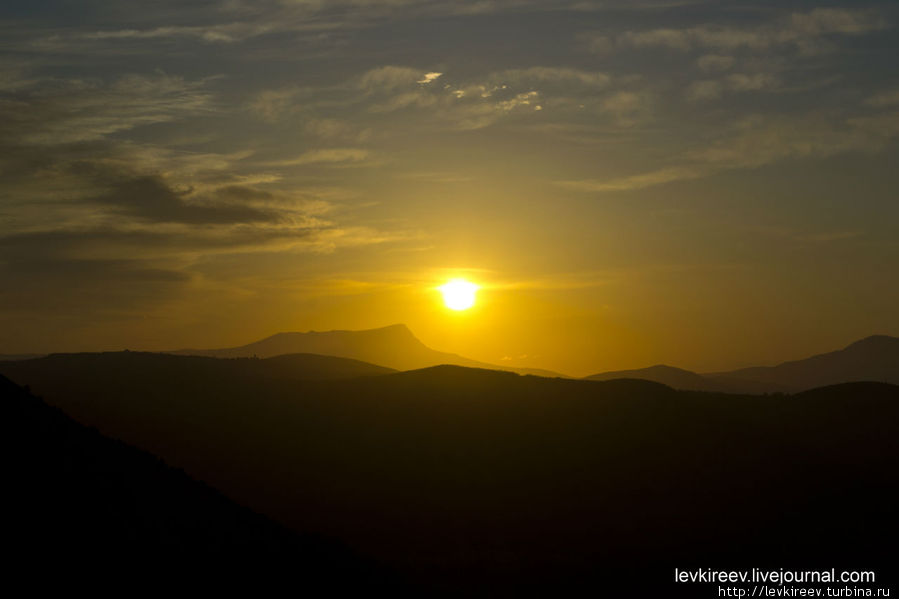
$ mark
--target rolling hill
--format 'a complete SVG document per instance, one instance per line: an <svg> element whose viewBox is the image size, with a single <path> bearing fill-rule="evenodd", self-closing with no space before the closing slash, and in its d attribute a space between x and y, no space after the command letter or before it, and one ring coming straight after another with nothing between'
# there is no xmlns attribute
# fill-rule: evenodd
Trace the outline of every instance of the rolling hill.
<svg viewBox="0 0 899 599"><path fill-rule="evenodd" d="M742 380L769 386L772 390L796 391L854 381L875 381L899 384L899 338L882 335L876 335L857 341L840 350L817 355L804 359L786 362L775 366L746 368L722 373L711 373L704 376L715 381L724 382L736 388Z"/></svg>
<svg viewBox="0 0 899 599"><path fill-rule="evenodd" d="M677 389L739 393L797 392L814 388L847 382L870 381L899 384L899 338L880 335L866 338L851 344L843 349L773 366L747 368L724 372L701 374L673 367L661 365L640 369L604 372L585 377L589 380L610 380L616 378L635 378L659 382Z"/></svg>
<svg viewBox="0 0 899 599"><path fill-rule="evenodd" d="M36 358L41 357L46 354L0 354L0 361L16 361Z"/></svg>
<svg viewBox="0 0 899 599"><path fill-rule="evenodd" d="M64 354L52 354L42 358L3 362L0 366L0 371L15 379L39 378L44 385L51 384L64 388L69 381L76 382L87 376L113 384L139 381L149 386L162 381L168 384L189 384L193 381L206 380L267 380L284 382L306 380L324 380L389 374L397 371L356 360L311 354L287 354L264 359L254 358L233 358L221 359L198 356L180 356L156 353L123 351L115 352Z"/></svg>
<svg viewBox="0 0 899 599"><path fill-rule="evenodd" d="M588 380L603 381L618 379L639 379L657 382L676 389L697 390L721 390L716 388L713 382L694 372L665 365L656 365L651 367L640 369L612 371L598 373L584 378Z"/></svg>
<svg viewBox="0 0 899 599"><path fill-rule="evenodd" d="M874 383L854 383L787 396L748 396L676 391L661 384L636 380L595 381L554 379L451 366L358 378L307 380L248 375L233 368L199 370L168 378L134 371L125 376L101 376L113 368L64 368L62 356L8 373L84 423L152 451L246 505L297 531L308 531L343 542L358 553L397 570L413 585L454 596L474 590L490 596L566 594L584 586L623 596L696 596L696 588L671 587L670 574L674 567L736 567L864 564L889 581L899 526L893 500L899 488L899 387Z"/></svg>
<svg viewBox="0 0 899 599"><path fill-rule="evenodd" d="M437 351L426 346L404 325L399 324L381 328L357 331L340 330L321 332L312 331L303 333L297 332L279 333L253 343L238 347L206 350L188 349L177 350L169 353L184 355L198 355L216 357L270 357L284 354L301 353L317 354L350 358L399 370L410 370L445 364L509 371L542 376L559 377L564 376L548 370L506 367L479 362L455 354Z"/></svg>

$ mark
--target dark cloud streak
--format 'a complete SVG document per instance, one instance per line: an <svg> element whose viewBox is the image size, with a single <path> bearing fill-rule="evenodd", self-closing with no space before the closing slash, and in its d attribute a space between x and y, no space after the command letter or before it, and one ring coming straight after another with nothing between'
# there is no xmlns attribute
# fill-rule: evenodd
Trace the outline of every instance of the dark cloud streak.
<svg viewBox="0 0 899 599"><path fill-rule="evenodd" d="M144 221L167 223L206 224L261 223L275 223L283 221L284 216L273 210L265 210L235 203L212 205L193 204L186 200L192 190L177 191L159 176L149 175L124 178L115 174L111 175L104 173L106 179L113 179L107 184L111 188L108 192L89 201L109 206L121 214L132 216Z"/></svg>

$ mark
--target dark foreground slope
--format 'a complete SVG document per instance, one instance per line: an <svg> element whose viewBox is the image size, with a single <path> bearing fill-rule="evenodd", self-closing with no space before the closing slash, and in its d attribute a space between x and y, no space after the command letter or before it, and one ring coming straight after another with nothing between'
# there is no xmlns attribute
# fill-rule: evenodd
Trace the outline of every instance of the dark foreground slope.
<svg viewBox="0 0 899 599"><path fill-rule="evenodd" d="M4 585L27 584L33 592L60 584L70 592L89 589L134 593L153 587L190 584L206 588L250 583L256 588L288 582L294 590L360 590L387 581L341 545L313 537L303 537L250 510L237 505L216 490L163 463L161 459L87 428L0 376L0 433L2 437L4 497L2 524L5 553L1 568Z"/></svg>
<svg viewBox="0 0 899 599"><path fill-rule="evenodd" d="M675 391L659 384L629 380L601 382L550 379L451 367L340 381L292 381L219 375L175 382L133 377L105 379L93 375L57 377L52 362L35 362L46 367L18 370L14 375L78 418L155 452L239 500L297 530L307 530L344 541L359 552L394 565L410 581L454 595L475 593L557 595L587 584L597 596L717 596L717 588L674 587L673 568L860 568L876 571L885 585L895 563L895 540L899 535L894 501L899 491L899 388L881 384L852 384L783 397L757 397Z"/></svg>

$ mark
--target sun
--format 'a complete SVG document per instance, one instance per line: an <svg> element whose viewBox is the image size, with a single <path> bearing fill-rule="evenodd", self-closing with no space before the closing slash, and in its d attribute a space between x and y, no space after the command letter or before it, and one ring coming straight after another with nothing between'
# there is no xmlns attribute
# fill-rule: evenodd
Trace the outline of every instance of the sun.
<svg viewBox="0 0 899 599"><path fill-rule="evenodd" d="M447 308L458 311L466 310L472 307L475 303L477 290L479 286L463 279L453 279L445 284L437 288L442 294L444 302Z"/></svg>

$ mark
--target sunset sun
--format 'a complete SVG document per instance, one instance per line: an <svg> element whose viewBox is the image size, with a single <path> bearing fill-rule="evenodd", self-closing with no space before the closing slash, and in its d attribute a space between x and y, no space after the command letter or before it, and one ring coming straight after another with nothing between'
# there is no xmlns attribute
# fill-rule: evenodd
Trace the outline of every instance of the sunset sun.
<svg viewBox="0 0 899 599"><path fill-rule="evenodd" d="M457 311L467 310L475 304L476 297L476 293L479 289L478 285L462 279L454 279L437 288L442 294L445 306L450 309Z"/></svg>

